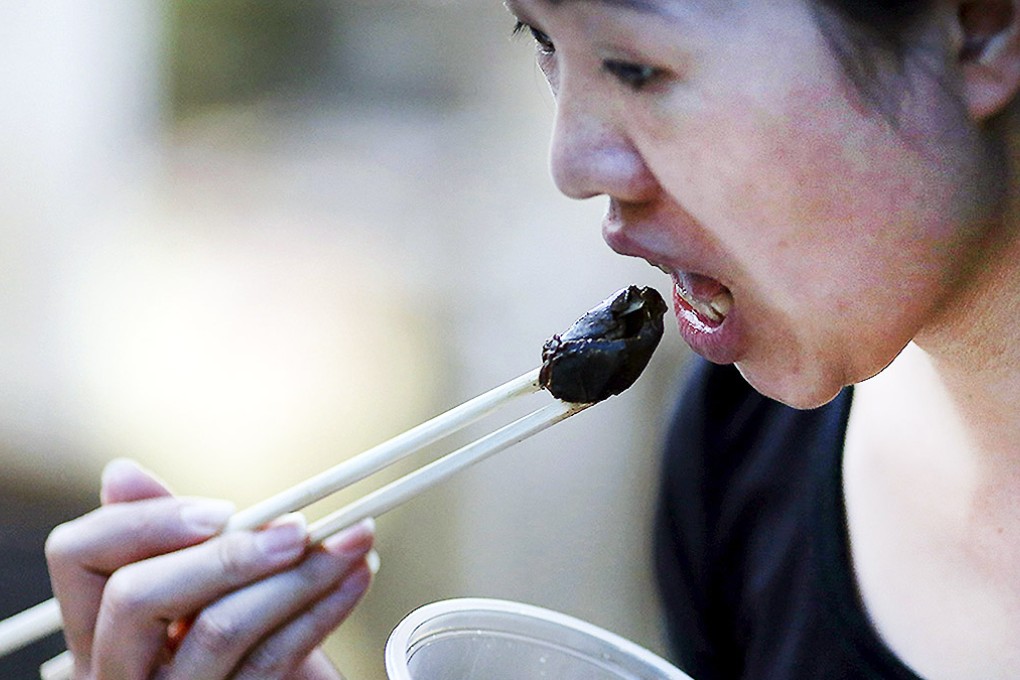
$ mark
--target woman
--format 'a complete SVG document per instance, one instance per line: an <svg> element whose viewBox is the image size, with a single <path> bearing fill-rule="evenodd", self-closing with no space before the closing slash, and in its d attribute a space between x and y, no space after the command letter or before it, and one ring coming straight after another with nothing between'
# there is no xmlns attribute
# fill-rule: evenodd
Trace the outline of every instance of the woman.
<svg viewBox="0 0 1020 680"><path fill-rule="evenodd" d="M795 0L752 2L657 0L508 0L507 4L536 41L538 58L558 101L551 165L559 189L574 198L609 196L603 236L621 254L643 258L672 275L680 333L710 363L697 366L683 397L667 452L657 537L659 572L673 640L681 665L696 678L1020 678L1020 450L1020 332L1013 318L1020 300L1013 105L1020 78L1020 7L1006 0L870 2Z"/></svg>
<svg viewBox="0 0 1020 680"><path fill-rule="evenodd" d="M604 237L617 252L646 259L673 276L680 332L711 363L697 368L682 402L666 461L658 554L670 628L681 664L696 678L1020 678L1020 587L1012 569L1020 559L1019 433L1020 351L1011 317L1020 291L1010 114L1020 75L1017 6L1005 1L851 2L847 0L507 0L522 30L530 31L558 102L552 157L555 182L572 198L610 197ZM204 504L196 522L182 523L184 504L140 471L118 464L107 477L105 514L56 533L50 561L82 677L149 677L165 651L165 621L206 606L159 677L234 677L231 664L279 658L280 678L308 650L319 633L346 612L368 578L362 560L371 532L356 532L292 570L259 582L258 576L296 563L300 531L277 528L278 557L256 561L249 535L164 553L199 541L220 526L227 511ZM319 606L263 643L273 621L255 616L239 640L218 634L217 611L256 611L285 589L272 585L316 563L332 577L340 607ZM226 558L231 584L200 565L186 601L177 601L171 567L205 564L213 552ZM164 530L158 546L129 543L139 513ZM330 677L314 656L293 677ZM249 585L217 602L238 581Z"/></svg>

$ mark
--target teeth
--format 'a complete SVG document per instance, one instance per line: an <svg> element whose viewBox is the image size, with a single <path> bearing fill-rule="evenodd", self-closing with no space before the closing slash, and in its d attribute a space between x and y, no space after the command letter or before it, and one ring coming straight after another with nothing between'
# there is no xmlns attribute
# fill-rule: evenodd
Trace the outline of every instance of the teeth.
<svg viewBox="0 0 1020 680"><path fill-rule="evenodd" d="M725 289L715 295L707 302L694 299L683 286L678 283L675 287L680 297L684 300L701 315L711 322L718 324L724 320L732 308L733 302L732 294ZM675 271L664 265L650 260L645 260L652 266L672 276Z"/></svg>
<svg viewBox="0 0 1020 680"><path fill-rule="evenodd" d="M677 290L680 296L692 307L700 314L713 323L721 323L729 312L732 307L732 295L728 292L722 292L713 297L708 303L693 299L683 287L677 285Z"/></svg>
<svg viewBox="0 0 1020 680"><path fill-rule="evenodd" d="M696 308L698 312L713 322L719 323L724 319L711 305L698 304Z"/></svg>
<svg viewBox="0 0 1020 680"><path fill-rule="evenodd" d="M733 301L732 295L728 292L722 292L713 297L713 298L709 303L709 305L720 317L725 318L732 307Z"/></svg>

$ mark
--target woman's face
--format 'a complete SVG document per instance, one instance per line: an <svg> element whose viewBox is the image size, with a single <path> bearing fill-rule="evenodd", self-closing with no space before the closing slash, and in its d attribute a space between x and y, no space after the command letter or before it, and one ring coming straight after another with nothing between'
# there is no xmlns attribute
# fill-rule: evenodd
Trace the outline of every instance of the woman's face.
<svg viewBox="0 0 1020 680"><path fill-rule="evenodd" d="M949 41L933 20L922 34L930 46L923 66L889 85L895 95L906 92L894 125L855 92L818 28L815 15L802 0L558 0L508 0L508 6L535 36L539 60L557 99L557 113L552 148L553 175L560 190L574 198L608 195L610 202L602 233L610 246L621 253L644 258L672 275L679 330L695 351L718 363L736 363L749 382L764 393L800 408L823 404L844 386L876 374L942 309L975 261L990 218L979 210L977 169L981 161L976 131L954 93L958 78Z"/></svg>

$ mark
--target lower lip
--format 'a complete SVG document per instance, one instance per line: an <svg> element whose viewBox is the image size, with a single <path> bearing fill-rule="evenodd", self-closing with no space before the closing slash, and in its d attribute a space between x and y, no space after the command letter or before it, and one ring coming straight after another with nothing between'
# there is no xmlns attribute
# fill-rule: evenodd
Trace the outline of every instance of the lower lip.
<svg viewBox="0 0 1020 680"><path fill-rule="evenodd" d="M674 280L673 300L679 331L685 342L697 353L713 363L722 364L729 364L737 362L740 354L739 331L739 323L733 309L720 324L703 318L679 293L677 284Z"/></svg>

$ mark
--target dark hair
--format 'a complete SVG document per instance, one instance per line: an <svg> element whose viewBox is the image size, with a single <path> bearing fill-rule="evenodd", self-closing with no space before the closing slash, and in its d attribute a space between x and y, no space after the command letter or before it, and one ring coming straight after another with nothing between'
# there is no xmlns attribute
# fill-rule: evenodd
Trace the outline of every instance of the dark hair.
<svg viewBox="0 0 1020 680"><path fill-rule="evenodd" d="M890 47L900 45L903 36L917 19L934 4L931 0L869 0L865 1L849 0L817 0L818 4L829 7L845 19L871 32L885 42Z"/></svg>
<svg viewBox="0 0 1020 680"><path fill-rule="evenodd" d="M933 0L814 0L811 4L817 15L819 26L835 56L858 93L870 104L894 123L906 88L900 87L910 59L914 57L911 38L913 30L934 4Z"/></svg>

